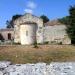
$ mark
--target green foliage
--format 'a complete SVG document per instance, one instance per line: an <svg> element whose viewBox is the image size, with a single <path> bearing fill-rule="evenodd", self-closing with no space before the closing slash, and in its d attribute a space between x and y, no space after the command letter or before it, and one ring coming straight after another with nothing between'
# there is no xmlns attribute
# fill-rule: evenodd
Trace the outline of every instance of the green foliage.
<svg viewBox="0 0 75 75"><path fill-rule="evenodd" d="M64 17L60 19L58 19L59 21L67 26L67 30L66 30L68 34L71 39L73 44L75 44L75 6L71 6L69 10L69 16Z"/></svg>
<svg viewBox="0 0 75 75"><path fill-rule="evenodd" d="M38 48L38 45L36 40L34 43L34 48Z"/></svg>
<svg viewBox="0 0 75 75"><path fill-rule="evenodd" d="M14 25L12 20L8 21L7 19L6 24L7 25L6 28L14 28Z"/></svg>
<svg viewBox="0 0 75 75"><path fill-rule="evenodd" d="M15 15L11 17L13 18L11 20L7 20L6 23L7 26L5 27L10 28L14 28L14 26L13 22L17 19L23 15Z"/></svg>
<svg viewBox="0 0 75 75"><path fill-rule="evenodd" d="M22 16L23 15L19 15L17 14L13 16L12 15L12 20L15 20Z"/></svg>
<svg viewBox="0 0 75 75"><path fill-rule="evenodd" d="M63 24L70 25L70 16L68 16L64 17L57 20Z"/></svg>
<svg viewBox="0 0 75 75"><path fill-rule="evenodd" d="M44 44L49 44L49 41L45 41L47 42L44 42Z"/></svg>
<svg viewBox="0 0 75 75"><path fill-rule="evenodd" d="M62 42L59 42L58 45L62 45Z"/></svg>
<svg viewBox="0 0 75 75"><path fill-rule="evenodd" d="M13 45L20 45L22 44L18 42L18 43L13 42Z"/></svg>
<svg viewBox="0 0 75 75"><path fill-rule="evenodd" d="M70 37L73 42L71 43L75 43L75 6L71 6L69 10L70 18L70 25L67 30L68 33Z"/></svg>
<svg viewBox="0 0 75 75"><path fill-rule="evenodd" d="M43 15L39 17L43 19L43 23L45 23L49 21L49 18L47 16Z"/></svg>

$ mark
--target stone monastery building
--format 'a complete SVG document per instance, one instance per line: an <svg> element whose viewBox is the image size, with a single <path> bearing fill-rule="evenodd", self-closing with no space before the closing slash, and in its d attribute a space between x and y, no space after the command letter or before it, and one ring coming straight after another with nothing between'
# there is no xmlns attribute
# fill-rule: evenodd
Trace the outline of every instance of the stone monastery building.
<svg viewBox="0 0 75 75"><path fill-rule="evenodd" d="M70 38L69 38L67 33L66 32L66 25L64 25L59 22L57 21L59 20L50 21L44 24L42 19L38 17L28 13L25 14L19 18L14 21L14 28L12 29L0 29L0 33L4 38L5 41L10 40L14 40L15 43L21 43L23 45L27 45L34 44L36 42L40 44L46 43L53 44L53 43L56 44L62 43L63 44L71 44L71 42Z"/></svg>

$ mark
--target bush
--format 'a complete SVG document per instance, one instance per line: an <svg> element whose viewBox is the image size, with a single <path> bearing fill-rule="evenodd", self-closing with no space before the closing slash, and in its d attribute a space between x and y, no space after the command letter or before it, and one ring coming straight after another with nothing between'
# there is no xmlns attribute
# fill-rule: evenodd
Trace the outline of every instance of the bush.
<svg viewBox="0 0 75 75"><path fill-rule="evenodd" d="M38 48L37 41L35 41L33 45L34 45L34 48Z"/></svg>
<svg viewBox="0 0 75 75"><path fill-rule="evenodd" d="M51 41L51 44L56 44L56 41Z"/></svg>
<svg viewBox="0 0 75 75"><path fill-rule="evenodd" d="M13 42L14 45L20 45L22 44L18 42L18 43Z"/></svg>
<svg viewBox="0 0 75 75"><path fill-rule="evenodd" d="M62 42L57 43L60 45L62 45Z"/></svg>
<svg viewBox="0 0 75 75"><path fill-rule="evenodd" d="M49 44L49 41L45 41L47 42L44 42L44 44Z"/></svg>

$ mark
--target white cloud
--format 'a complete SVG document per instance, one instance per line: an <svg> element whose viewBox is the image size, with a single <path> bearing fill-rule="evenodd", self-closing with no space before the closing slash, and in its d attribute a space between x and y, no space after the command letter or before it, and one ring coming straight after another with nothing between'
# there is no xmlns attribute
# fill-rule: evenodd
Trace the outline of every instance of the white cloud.
<svg viewBox="0 0 75 75"><path fill-rule="evenodd" d="M32 1L28 1L27 3L27 7L33 9L35 9L37 7L36 3L35 3Z"/></svg>
<svg viewBox="0 0 75 75"><path fill-rule="evenodd" d="M27 13L33 13L33 10L31 9L25 9L24 11Z"/></svg>
<svg viewBox="0 0 75 75"><path fill-rule="evenodd" d="M27 7L24 11L27 13L33 13L34 10L37 6L35 2L31 1L27 1L26 6Z"/></svg>

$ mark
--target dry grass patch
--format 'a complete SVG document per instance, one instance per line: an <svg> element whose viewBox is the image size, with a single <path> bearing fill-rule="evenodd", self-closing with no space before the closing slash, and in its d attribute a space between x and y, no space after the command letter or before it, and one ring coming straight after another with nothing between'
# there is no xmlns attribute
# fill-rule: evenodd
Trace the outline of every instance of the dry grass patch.
<svg viewBox="0 0 75 75"><path fill-rule="evenodd" d="M22 63L20 64L25 63L29 63L44 62L49 63L53 61L60 61L58 62L65 61L75 61L75 46L69 45L39 45L39 48L33 48L33 46L0 46L0 60L9 60L13 62L14 63Z"/></svg>

